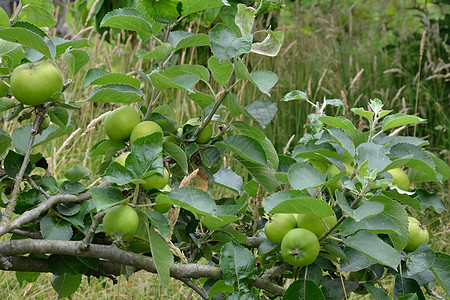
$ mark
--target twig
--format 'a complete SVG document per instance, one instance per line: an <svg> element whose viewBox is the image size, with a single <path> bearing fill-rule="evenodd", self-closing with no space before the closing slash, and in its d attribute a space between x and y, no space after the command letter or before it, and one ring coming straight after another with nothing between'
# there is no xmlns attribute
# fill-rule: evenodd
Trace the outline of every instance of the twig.
<svg viewBox="0 0 450 300"><path fill-rule="evenodd" d="M11 233L17 235L30 238L33 239L42 239L42 234L39 232L28 231L17 229L15 229L11 231Z"/></svg>
<svg viewBox="0 0 450 300"><path fill-rule="evenodd" d="M261 205L263 198L263 192L262 185L259 185L257 192L256 199L255 198L254 205L252 214L253 224L253 235L257 234L256 233L257 228L258 224L258 220L260 219L259 211L261 207Z"/></svg>
<svg viewBox="0 0 450 300"><path fill-rule="evenodd" d="M426 285L424 285L425 288L428 294L436 298L436 299L443 300L444 300L444 297L443 297L439 295L431 289Z"/></svg>
<svg viewBox="0 0 450 300"><path fill-rule="evenodd" d="M228 95L233 85L229 86L231 85L228 83L224 91L220 96L220 97L215 103L211 111L207 117L203 122L196 135L197 136L201 133L210 122L215 113L218 109L227 95Z"/></svg>
<svg viewBox="0 0 450 300"><path fill-rule="evenodd" d="M50 198L50 195L34 182L34 180L29 176L25 176L25 179L29 182L32 187L40 192L46 199Z"/></svg>
<svg viewBox="0 0 450 300"><path fill-rule="evenodd" d="M85 250L89 247L91 240L94 235L97 228L106 213L106 211L99 211L94 217L91 225L88 232L85 237L82 241L81 250Z"/></svg>
<svg viewBox="0 0 450 300"><path fill-rule="evenodd" d="M186 285L200 295L203 299L207 300L211 300L210 299L207 293L201 288L195 284L192 280L184 278L179 279L179 280L186 284Z"/></svg>
<svg viewBox="0 0 450 300"><path fill-rule="evenodd" d="M37 112L32 131L31 132L26 152L20 169L15 179L14 186L10 201L8 203L7 207L3 213L2 222L2 226L0 228L7 225L11 219L13 212L17 202L18 197L20 190L20 184L21 182L29 162L32 148L35 138L38 132L38 128L43 118L44 114L41 112Z"/></svg>

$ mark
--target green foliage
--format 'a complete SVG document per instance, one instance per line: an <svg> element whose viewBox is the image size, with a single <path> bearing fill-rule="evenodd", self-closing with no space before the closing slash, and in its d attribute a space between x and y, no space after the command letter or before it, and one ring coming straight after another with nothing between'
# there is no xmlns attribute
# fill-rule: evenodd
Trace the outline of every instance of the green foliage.
<svg viewBox="0 0 450 300"><path fill-rule="evenodd" d="M170 277L186 280L205 278L204 287L211 297L221 292L229 293L228 299L281 296L285 299L342 299L350 293L365 290L378 299L386 298L384 278L391 277L394 298L424 298L422 288L431 289L435 280L448 295L448 255L436 252L423 242L413 253L404 251L409 239L408 216L432 209L438 214L448 210L437 193L412 186L410 191L398 190L388 170L401 167L408 170L412 182L443 182L450 177L450 166L426 150L427 143L419 138L397 136L393 130L426 121L420 117L385 110L381 99L370 100L365 107L349 109L357 116L364 118L368 125L363 130L347 112L345 99L326 99L319 101L309 93L298 90L287 92L282 102L308 104L313 106L303 133L281 154L263 131L274 123L279 105L265 98L244 104L240 90L252 89L264 97L271 97L281 76L252 64L253 54L275 57L279 52L286 34L265 28L256 32L265 14L281 8L284 1L257 1L252 8L236 1L122 1L107 4L77 1L81 22L94 22L98 31L111 30L110 43L118 29L128 36L131 45L141 45L134 55L143 63L125 72L86 67L92 59L90 45L84 38L75 41L49 37L46 27L54 26L53 5L49 0L26 1L14 18L8 21L0 12L0 54L4 68L11 71L22 62L51 59L60 64L89 96L73 100L66 91L52 96L45 104L34 106L19 104L9 97L1 98L0 110L8 122L16 121L25 123L0 132L0 152L3 156L1 190L4 209L0 231L2 235L9 232L40 237L45 251L14 239L0 244L0 256L47 253L44 259L53 274L51 284L60 298L69 296L79 288L82 275L103 274L101 262L107 259L114 269L111 274L131 275L138 268L157 273L163 290L167 291ZM80 163L63 171L52 162L54 177L49 176L48 162L55 158L36 152L39 145L51 146L54 139L71 134L77 124L76 115L86 102L131 104L142 113L143 120L156 122L164 131L130 141L101 140L91 147L86 161L98 160L98 171ZM314 254L306 266L302 263L292 266L286 263L287 251L295 257L297 249L282 249L265 238L264 218L275 213L310 214L320 218L337 215L337 222L318 238L306 229L314 239ZM131 205L139 216L138 230L125 241L111 243L101 224L103 213L117 204ZM181 93L199 111L197 124L183 123L176 116L175 104L162 105L163 94L174 91ZM145 190L141 186L150 175L163 174L167 169L171 175L168 187ZM206 24L205 15L223 12L223 22L211 23L207 33L188 33L189 24ZM203 54L202 60L187 64L182 56L195 49ZM214 126L216 135L199 144L197 137L208 126ZM345 272L370 271L373 279L354 279ZM47 114L53 124L41 132L37 130ZM113 160L122 153L129 153L123 164ZM18 280L32 281L34 277L19 273ZM158 205L173 207L169 212L159 213ZM322 171L318 163L327 169L335 167L336 173ZM261 43L255 39L257 32L266 36ZM330 111L341 111L344 116L330 115ZM87 130L95 128L94 122Z"/></svg>

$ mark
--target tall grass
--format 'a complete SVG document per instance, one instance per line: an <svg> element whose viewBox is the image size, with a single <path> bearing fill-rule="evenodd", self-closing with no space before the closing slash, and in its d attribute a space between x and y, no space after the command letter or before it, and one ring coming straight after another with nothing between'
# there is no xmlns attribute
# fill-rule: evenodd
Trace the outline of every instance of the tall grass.
<svg viewBox="0 0 450 300"><path fill-rule="evenodd" d="M280 102L287 92L297 89L306 92L311 100L320 101L325 97L329 99L338 98L344 101L346 108L346 116L359 123L360 129L366 126L363 120L356 118L348 111L354 107L366 107L369 99L377 97L385 102L385 108L406 113L415 113L427 119L427 123L406 129L400 133L429 138L430 145L429 149L448 161L450 157L449 120L449 46L445 36L440 35L438 25L430 21L429 16L411 8L417 2L395 0L339 1L303 1L287 2L287 9L272 14L261 26L269 24L285 33L285 41L280 53L275 59L253 55L246 62L250 70L270 70L279 75L279 81L268 98L249 85L238 84L236 91L244 106L256 100L270 99L278 104L278 111L272 123L264 130L278 150L282 151L293 136L290 150L303 134L307 116L313 109L304 102ZM56 157L49 164L54 175L57 168L60 176L71 166L82 164L90 168L94 175L98 175L99 161L88 157L89 148L105 137L100 116L115 105L88 102L82 104L80 110L73 111L72 122L76 131L71 137L65 137L52 141L49 146L38 148L47 157ZM80 101L88 98L91 88L85 88L82 79L90 68L101 67L113 72L131 72L131 65L147 72L151 70L150 62L139 60L134 54L140 45L133 45L125 34L121 35L122 44L105 42L106 34L99 36L91 29L85 33L91 44L91 60L74 79L73 83L66 92L67 99ZM109 279L85 281L72 299L150 299L161 294L155 283L155 275L141 272L132 276L128 283L122 277L114 287ZM41 275L37 283L19 285L13 273L0 272L0 299L16 299L20 298L45 299L54 298L56 294L48 284L50 275ZM449 253L449 213L445 212L440 216L428 211L426 216L418 216L435 234L432 240L434 250ZM201 110L180 91L174 92L169 90L162 93L159 104L168 104L174 111L174 116L180 124L190 118L201 114ZM203 50L194 48L186 50L175 57L179 63L205 63ZM174 282L169 295L157 299L189 299L189 290ZM448 181L446 186L436 186L448 208L450 191ZM8 132L19 125L4 122L1 127ZM200 32L205 29L192 22L190 30ZM435 14L435 8L422 6L430 14ZM143 87L146 95L152 93L147 85ZM150 41L145 47L152 48L154 41ZM70 77L67 69L63 69L66 78ZM330 115L337 112L329 110Z"/></svg>

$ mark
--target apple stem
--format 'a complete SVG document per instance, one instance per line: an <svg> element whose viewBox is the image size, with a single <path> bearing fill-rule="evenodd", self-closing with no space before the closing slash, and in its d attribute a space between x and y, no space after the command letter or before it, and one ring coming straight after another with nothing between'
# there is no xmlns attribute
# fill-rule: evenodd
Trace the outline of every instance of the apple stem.
<svg viewBox="0 0 450 300"><path fill-rule="evenodd" d="M137 204L138 197L140 190L140 184L137 184L135 189L133 197L132 204L135 205Z"/></svg>

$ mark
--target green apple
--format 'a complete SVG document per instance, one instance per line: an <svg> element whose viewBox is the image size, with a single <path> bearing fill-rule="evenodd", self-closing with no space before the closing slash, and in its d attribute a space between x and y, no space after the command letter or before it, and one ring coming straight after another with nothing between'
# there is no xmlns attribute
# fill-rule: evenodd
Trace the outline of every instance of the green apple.
<svg viewBox="0 0 450 300"><path fill-rule="evenodd" d="M281 245L281 254L284 259L290 264L294 266L306 266L312 264L318 256L320 249L320 245L317 236L312 232L306 229L302 228L296 228L291 230L286 234L282 240Z"/></svg>
<svg viewBox="0 0 450 300"><path fill-rule="evenodd" d="M127 205L118 205L109 209L105 215L103 219L103 225L104 231L114 239L123 240L127 240L133 237L136 233L138 229L139 225L139 217L135 210L131 207Z"/></svg>
<svg viewBox="0 0 450 300"><path fill-rule="evenodd" d="M213 133L213 128L211 124L210 123L197 135L196 142L200 144L204 144L208 142L210 139ZM199 118L196 118L188 120L186 124L187 124L200 127L202 124L201 120Z"/></svg>
<svg viewBox="0 0 450 300"><path fill-rule="evenodd" d="M107 136L112 140L122 142L129 138L133 130L140 122L140 116L132 107L128 106L122 106L108 113L105 119L105 128Z"/></svg>
<svg viewBox="0 0 450 300"><path fill-rule="evenodd" d="M21 103L29 105L40 105L51 100L52 95L57 92L62 92L63 88L63 77L58 67L53 62L47 61L40 61L33 63L26 63L15 68L10 77L11 93Z"/></svg>
<svg viewBox="0 0 450 300"><path fill-rule="evenodd" d="M158 173L154 173L144 178L143 178L146 182L140 185L146 190L149 190L153 188L158 189L162 189L166 186L169 181L169 175L166 169L164 169L164 175L162 175Z"/></svg>
<svg viewBox="0 0 450 300"><path fill-rule="evenodd" d="M327 173L328 167L328 166L325 162L316 160L310 160L311 164L321 173L323 174Z"/></svg>
<svg viewBox="0 0 450 300"><path fill-rule="evenodd" d="M408 192L410 183L408 176L405 171L400 168L395 168L387 171L392 175L393 180L392 184L395 185L400 189Z"/></svg>
<svg viewBox="0 0 450 300"><path fill-rule="evenodd" d="M145 121L136 125L131 133L130 139L130 143L132 143L137 139L146 136L150 135L156 132L161 132L159 133L163 134L163 131L161 127L156 123L152 121Z"/></svg>
<svg viewBox="0 0 450 300"><path fill-rule="evenodd" d="M429 241L429 234L426 228L422 226L422 225L416 218L412 217L408 217L408 223L409 239L407 244L404 250L408 252L412 252L416 250L417 247L422 243L428 243Z"/></svg>
<svg viewBox="0 0 450 300"><path fill-rule="evenodd" d="M322 218L316 216L311 214L299 214L297 218L297 227L307 229L311 231L318 237L322 236L325 232L337 222L337 219L335 214Z"/></svg>
<svg viewBox="0 0 450 300"><path fill-rule="evenodd" d="M293 214L283 213L274 214L265 225L264 231L267 238L271 242L276 244L280 244L284 236L291 230L297 226L297 221Z"/></svg>

